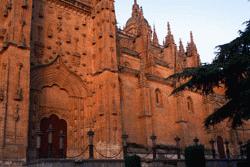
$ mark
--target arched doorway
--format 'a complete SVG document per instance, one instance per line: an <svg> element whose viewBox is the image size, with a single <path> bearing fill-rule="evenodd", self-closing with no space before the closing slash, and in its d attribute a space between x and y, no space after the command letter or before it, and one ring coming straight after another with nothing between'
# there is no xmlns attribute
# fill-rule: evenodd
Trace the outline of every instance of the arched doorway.
<svg viewBox="0 0 250 167"><path fill-rule="evenodd" d="M217 136L217 147L220 159L221 158L222 159L226 158L225 154L224 143L223 138L221 136Z"/></svg>
<svg viewBox="0 0 250 167"><path fill-rule="evenodd" d="M65 120L57 118L59 117L53 114L48 118L46 117L42 119L40 123L41 134L41 146L39 152L39 158L62 158L66 157L67 143L67 124Z"/></svg>

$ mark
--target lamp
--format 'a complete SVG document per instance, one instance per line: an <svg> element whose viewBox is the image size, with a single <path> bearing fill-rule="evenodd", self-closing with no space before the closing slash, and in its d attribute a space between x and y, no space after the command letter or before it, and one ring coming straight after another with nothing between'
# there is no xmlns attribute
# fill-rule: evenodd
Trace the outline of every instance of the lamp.
<svg viewBox="0 0 250 167"><path fill-rule="evenodd" d="M154 134L152 134L150 138L152 140L152 144L153 156L154 161L156 158L156 142L157 136Z"/></svg>
<svg viewBox="0 0 250 167"><path fill-rule="evenodd" d="M215 145L214 147L215 142L212 138L209 142L211 145L212 155L214 160L216 158L215 149Z"/></svg>
<svg viewBox="0 0 250 167"><path fill-rule="evenodd" d="M89 159L94 159L94 147L93 143L94 135L95 134L94 131L93 132L91 128L87 133L89 140Z"/></svg>
<svg viewBox="0 0 250 167"><path fill-rule="evenodd" d="M180 152L181 154L180 145L180 140L181 140L177 135L175 138L177 150L177 155L178 159L182 159L181 158Z"/></svg>

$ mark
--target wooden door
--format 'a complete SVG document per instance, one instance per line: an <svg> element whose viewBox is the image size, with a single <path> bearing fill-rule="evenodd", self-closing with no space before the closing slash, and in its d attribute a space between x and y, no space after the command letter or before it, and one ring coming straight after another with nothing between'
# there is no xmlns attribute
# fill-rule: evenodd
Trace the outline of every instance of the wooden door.
<svg viewBox="0 0 250 167"><path fill-rule="evenodd" d="M61 158L66 157L67 143L67 124L65 120L57 118L59 117L55 115L52 115L48 118L44 118L41 120L40 127L42 133L41 140L41 147L40 149L39 158ZM52 133L52 140L51 144L49 144L49 133Z"/></svg>
<svg viewBox="0 0 250 167"><path fill-rule="evenodd" d="M223 138L220 136L218 136L217 139L217 147L219 155L219 156L221 159L225 159L226 158L225 154L224 143Z"/></svg>

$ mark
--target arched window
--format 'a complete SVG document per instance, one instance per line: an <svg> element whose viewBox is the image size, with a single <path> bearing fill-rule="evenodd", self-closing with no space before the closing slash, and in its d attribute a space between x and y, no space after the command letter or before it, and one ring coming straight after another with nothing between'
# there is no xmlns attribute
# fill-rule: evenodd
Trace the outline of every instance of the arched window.
<svg viewBox="0 0 250 167"><path fill-rule="evenodd" d="M193 101L191 97L189 97L191 96L187 97L187 106L188 112L193 113L194 113L193 105Z"/></svg>
<svg viewBox="0 0 250 167"><path fill-rule="evenodd" d="M155 99L156 105L161 106L162 106L163 102L162 104L162 94L160 90L160 89L157 88L155 91Z"/></svg>

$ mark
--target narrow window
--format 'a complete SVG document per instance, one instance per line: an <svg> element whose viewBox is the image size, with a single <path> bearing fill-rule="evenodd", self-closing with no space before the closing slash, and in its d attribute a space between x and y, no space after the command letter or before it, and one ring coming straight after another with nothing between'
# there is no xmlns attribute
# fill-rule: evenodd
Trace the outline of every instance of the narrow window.
<svg viewBox="0 0 250 167"><path fill-rule="evenodd" d="M160 89L156 89L155 92L155 100L157 105L160 106L162 105L162 95Z"/></svg>

